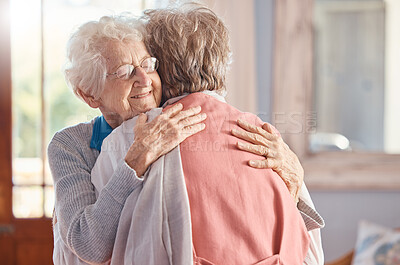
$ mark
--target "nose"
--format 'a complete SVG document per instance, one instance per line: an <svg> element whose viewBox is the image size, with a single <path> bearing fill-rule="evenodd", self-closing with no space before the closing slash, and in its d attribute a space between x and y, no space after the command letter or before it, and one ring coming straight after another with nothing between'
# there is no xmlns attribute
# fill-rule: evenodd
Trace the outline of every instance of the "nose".
<svg viewBox="0 0 400 265"><path fill-rule="evenodd" d="M141 67L137 67L135 71L134 78L133 76L134 82L134 87L146 87L151 86L152 82L151 78L149 76Z"/></svg>

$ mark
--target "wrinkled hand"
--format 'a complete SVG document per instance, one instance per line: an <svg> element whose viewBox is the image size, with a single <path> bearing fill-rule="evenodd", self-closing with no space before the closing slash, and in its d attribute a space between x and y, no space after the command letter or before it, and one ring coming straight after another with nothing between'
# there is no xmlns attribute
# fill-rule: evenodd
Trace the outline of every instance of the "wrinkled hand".
<svg viewBox="0 0 400 265"><path fill-rule="evenodd" d="M298 202L299 193L304 177L304 171L297 156L294 153L275 130L272 125L265 123L260 127L248 123L242 120L238 120L237 123L243 130L232 129L232 134L237 137L248 142L238 142L237 147L242 150L266 157L265 159L259 160L249 160L249 166L256 168L270 168L276 172L282 179L285 183L296 203Z"/></svg>
<svg viewBox="0 0 400 265"><path fill-rule="evenodd" d="M143 113L139 115L137 122L134 128L135 138L134 142L131 146L126 155L125 160L129 166L135 170L138 176L142 176L149 166L161 156L169 152L170 151L190 136L202 131L205 127L205 124L201 122L206 119L206 113L200 113L201 109L201 106L182 111L184 105L177 103L150 122L147 122L147 115Z"/></svg>

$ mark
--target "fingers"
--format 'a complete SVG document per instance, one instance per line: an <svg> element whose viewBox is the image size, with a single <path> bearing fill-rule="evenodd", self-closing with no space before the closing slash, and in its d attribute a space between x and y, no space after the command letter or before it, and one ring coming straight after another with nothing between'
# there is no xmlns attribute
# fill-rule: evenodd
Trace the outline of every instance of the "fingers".
<svg viewBox="0 0 400 265"><path fill-rule="evenodd" d="M179 121L180 121L189 117L199 114L201 111L201 106L197 106L183 111L181 111L174 116L174 120L175 119Z"/></svg>
<svg viewBox="0 0 400 265"><path fill-rule="evenodd" d="M208 117L205 113L200 113L201 111L201 106L196 106L183 111L182 110L178 111L175 111L168 115L176 122L176 123L180 128L184 128L185 129L184 133L188 133L192 130L191 126L198 124L203 121ZM199 128L200 128L204 129L205 125L204 126L197 126L193 127L195 131ZM181 105L183 104L177 103ZM185 128L188 127L187 129Z"/></svg>
<svg viewBox="0 0 400 265"><path fill-rule="evenodd" d="M137 125L143 124L146 123L148 118L146 114L144 113L140 113L142 114L139 114L136 124Z"/></svg>
<svg viewBox="0 0 400 265"><path fill-rule="evenodd" d="M166 118L170 118L174 120L179 125L183 127L190 126L200 122L206 119L206 114L200 114L201 110L201 106L192 107L192 108L182 111L183 107L182 103L177 103L172 107L167 110L163 113L162 117Z"/></svg>
<svg viewBox="0 0 400 265"><path fill-rule="evenodd" d="M185 127L189 126L194 125L203 121L207 118L207 117L206 113L199 113L199 114L189 117L186 118L180 121L179 124L180 125L183 127Z"/></svg>
<svg viewBox="0 0 400 265"><path fill-rule="evenodd" d="M262 126L263 129L271 135L276 138L280 138L281 136L279 132L275 127L268 123L264 123Z"/></svg>
<svg viewBox="0 0 400 265"><path fill-rule="evenodd" d="M268 139L257 133L254 133L242 130L234 129L232 129L231 133L235 136L243 140L245 140L254 144L266 146L270 146L271 144L271 143Z"/></svg>
<svg viewBox="0 0 400 265"><path fill-rule="evenodd" d="M238 125L243 129L249 132L256 133L264 137L269 140L273 140L274 139L274 135L272 135L271 131L268 131L263 128L260 127L249 123L244 120L240 119L238 119L237 122ZM272 130L272 126L271 126L267 123L266 123L262 126L266 125L268 129Z"/></svg>
<svg viewBox="0 0 400 265"><path fill-rule="evenodd" d="M205 129L205 127L206 127L204 123L199 123L197 124L191 125L184 128L183 127L183 131L184 139L182 141L188 137L193 135Z"/></svg>
<svg viewBox="0 0 400 265"><path fill-rule="evenodd" d="M258 160L250 160L248 164L252 167L255 168L262 168L266 169L267 168L272 169L276 169L277 167L277 161L274 159L268 158L270 159Z"/></svg>
<svg viewBox="0 0 400 265"><path fill-rule="evenodd" d="M265 133L265 131L261 128L252 124L249 123L244 120L240 119L238 119L237 122L238 125L245 130L249 132L258 133L261 135L264 135Z"/></svg>
<svg viewBox="0 0 400 265"><path fill-rule="evenodd" d="M249 152L254 154L263 156L268 157L274 157L274 152L270 149L264 146L260 145L249 144L249 143L238 142L237 145L238 149Z"/></svg>
<svg viewBox="0 0 400 265"><path fill-rule="evenodd" d="M272 134L274 133L274 132L272 127L273 126L268 123L264 123L262 126L262 130L263 129L268 132Z"/></svg>
<svg viewBox="0 0 400 265"><path fill-rule="evenodd" d="M163 112L163 116L164 115L169 118L169 117L173 117L179 113L183 108L183 105L180 103L178 103L169 108L165 111Z"/></svg>

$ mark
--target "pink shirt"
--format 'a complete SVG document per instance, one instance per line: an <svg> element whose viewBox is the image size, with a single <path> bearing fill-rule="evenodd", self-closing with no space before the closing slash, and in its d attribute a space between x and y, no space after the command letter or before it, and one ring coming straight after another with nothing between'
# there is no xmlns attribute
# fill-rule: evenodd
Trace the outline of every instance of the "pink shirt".
<svg viewBox="0 0 400 265"><path fill-rule="evenodd" d="M261 264L284 264L293 265L302 264L309 247L309 238L305 225L287 188L279 176L270 169L255 169L248 166L247 162L252 159L262 159L262 157L238 150L236 146L237 138L231 135L231 130L238 127L235 120L242 118L253 124L261 125L262 121L255 115L241 112L231 106L203 93L193 93L178 101L183 104L185 109L199 105L207 115L206 126L205 130L185 140L180 146L183 167L190 204L194 252L194 260L198 264L228 264L232 265Z"/></svg>

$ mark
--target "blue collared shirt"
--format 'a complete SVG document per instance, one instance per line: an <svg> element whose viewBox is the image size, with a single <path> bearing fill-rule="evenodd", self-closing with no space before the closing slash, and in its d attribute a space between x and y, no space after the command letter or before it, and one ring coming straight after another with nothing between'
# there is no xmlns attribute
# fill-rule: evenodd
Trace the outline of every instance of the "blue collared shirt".
<svg viewBox="0 0 400 265"><path fill-rule="evenodd" d="M113 131L112 127L108 124L103 115L98 117L97 117L95 121L94 122L92 136L90 144L90 147L93 148L98 149L96 150L101 151L101 147L104 139Z"/></svg>

